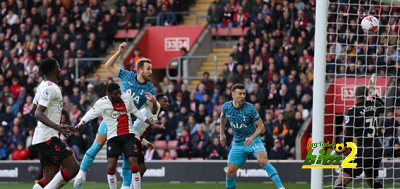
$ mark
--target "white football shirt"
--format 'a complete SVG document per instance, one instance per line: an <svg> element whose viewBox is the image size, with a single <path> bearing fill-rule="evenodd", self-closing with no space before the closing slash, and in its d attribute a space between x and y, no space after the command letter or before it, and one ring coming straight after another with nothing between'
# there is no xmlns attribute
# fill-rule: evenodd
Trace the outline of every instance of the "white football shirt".
<svg viewBox="0 0 400 189"><path fill-rule="evenodd" d="M140 120L136 120L133 125L133 130L136 138L137 138L141 141L143 140L145 135L150 128L148 124L145 122ZM157 119L157 115L159 114L161 107L161 106L158 101L157 104L157 113L154 115L151 110L149 106L149 103L147 103L143 106L145 107L141 109L141 113L145 116L151 119L149 120L152 121L156 119ZM145 144L148 142L146 141L143 143Z"/></svg>
<svg viewBox="0 0 400 189"><path fill-rule="evenodd" d="M61 91L58 86L58 85L50 81L42 81L42 83L38 86L36 94L33 101L37 106L38 109L40 105L47 108L44 113L53 123L59 124L61 120L61 114L63 106L63 100ZM44 142L48 140L53 137L59 137L59 132L56 130L38 121L38 124L35 130L33 137L32 143L33 145Z"/></svg>

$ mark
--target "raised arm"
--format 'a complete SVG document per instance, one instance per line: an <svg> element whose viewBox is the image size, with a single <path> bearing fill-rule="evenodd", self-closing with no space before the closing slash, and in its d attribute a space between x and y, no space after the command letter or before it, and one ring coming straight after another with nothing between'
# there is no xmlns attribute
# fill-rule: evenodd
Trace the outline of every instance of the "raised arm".
<svg viewBox="0 0 400 189"><path fill-rule="evenodd" d="M115 66L115 62L126 49L127 44L125 42L121 44L120 45L118 51L106 62L105 67L106 69L116 76L118 76L120 69L119 67Z"/></svg>

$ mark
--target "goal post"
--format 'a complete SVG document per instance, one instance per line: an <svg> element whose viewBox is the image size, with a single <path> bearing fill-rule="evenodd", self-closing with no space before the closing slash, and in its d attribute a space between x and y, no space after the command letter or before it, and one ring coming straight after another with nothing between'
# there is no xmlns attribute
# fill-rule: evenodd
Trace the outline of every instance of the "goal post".
<svg viewBox="0 0 400 189"><path fill-rule="evenodd" d="M313 120L312 125L312 143L318 143L324 140L324 126L325 92L325 81L326 75L325 71L326 67L326 46L327 42L326 38L327 34L327 20L328 0L316 0L316 16L315 35L314 72L313 101L312 116ZM323 185L323 169L311 169L311 188L316 189L321 189Z"/></svg>
<svg viewBox="0 0 400 189"><path fill-rule="evenodd" d="M368 85L368 81L374 72L378 76L375 88L376 93L386 101L384 114L380 115L378 122L378 128L374 128L382 144L380 148L384 150L379 170L378 181L386 188L400 188L400 160L395 158L400 156L400 132L393 123L387 123L388 117L400 121L400 96L399 84L400 72L400 0L316 0L315 31L314 73L312 121L312 142L317 143L321 142L339 143L343 142L343 135L346 131L344 126L346 111L355 104L354 97L354 87L360 84ZM311 188L316 189L326 188L335 189L334 183L341 169L311 169ZM375 16L379 21L379 27L377 32L373 34L365 34L360 27L361 21L365 16ZM363 173L351 181L347 188L369 188ZM319 148L314 149L314 155L318 155ZM348 155L344 153L342 161ZM396 145L399 147L396 152Z"/></svg>

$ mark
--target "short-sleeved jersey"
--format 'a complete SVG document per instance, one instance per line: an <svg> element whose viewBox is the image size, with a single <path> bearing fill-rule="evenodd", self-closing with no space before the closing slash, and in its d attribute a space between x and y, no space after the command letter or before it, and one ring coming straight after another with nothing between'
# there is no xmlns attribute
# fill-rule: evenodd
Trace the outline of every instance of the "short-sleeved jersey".
<svg viewBox="0 0 400 189"><path fill-rule="evenodd" d="M50 81L42 81L42 83L38 86L36 95L35 95L33 103L37 104L38 108L40 105L46 107L44 113L53 123L59 124L61 120L61 114L63 106L63 99L61 91L58 86L58 85ZM33 145L44 142L48 140L53 137L59 137L59 132L56 130L38 121L38 124L35 130L33 137L32 143Z"/></svg>
<svg viewBox="0 0 400 189"><path fill-rule="evenodd" d="M352 142L354 136L357 140L357 148L361 153L365 149L366 153L370 154L374 147L381 147L381 144L378 138L378 132L377 130L379 114L384 112L384 101L375 95L372 100L368 100L364 102L360 102L358 103L347 111L345 117L346 129L346 133L345 142ZM372 150L366 150L370 148Z"/></svg>
<svg viewBox="0 0 400 189"><path fill-rule="evenodd" d="M138 119L134 122L133 126L133 130L136 138L138 138L141 142L144 137L149 129L150 129L149 125L145 122ZM158 106L157 113L154 115L147 103L142 110L140 110L142 114L146 117L150 118L151 121L157 119L157 116L160 110L161 105L157 102L157 108Z"/></svg>
<svg viewBox="0 0 400 189"><path fill-rule="evenodd" d="M145 93L148 92L154 95L156 95L155 89L152 83L151 83L147 81L144 83L140 83L137 79L137 75L136 73L120 69L118 76L121 80L121 89L122 91L131 90L133 101L135 105L140 110L147 101L147 97L146 99ZM133 118L134 121L137 118Z"/></svg>
<svg viewBox="0 0 400 189"><path fill-rule="evenodd" d="M261 118L260 117L257 111L253 105L247 102L245 102L241 108L235 108L233 105L232 101L228 101L230 102L225 102L222 107L222 111L225 116L230 123L230 124L232 128L232 132L234 137L233 140L236 142L244 142L246 138L247 138L254 134L256 127L255 122L259 120Z"/></svg>
<svg viewBox="0 0 400 189"><path fill-rule="evenodd" d="M136 107L133 103L132 98L131 92L132 91L128 90L121 95L121 100L119 104L116 103L110 100L108 96L103 97L97 101L91 109L86 113L82 119L86 123L102 114L108 130L107 135L107 139L109 139L119 135L125 135L123 134L133 133L131 113L132 113L141 120L145 120L146 119Z"/></svg>

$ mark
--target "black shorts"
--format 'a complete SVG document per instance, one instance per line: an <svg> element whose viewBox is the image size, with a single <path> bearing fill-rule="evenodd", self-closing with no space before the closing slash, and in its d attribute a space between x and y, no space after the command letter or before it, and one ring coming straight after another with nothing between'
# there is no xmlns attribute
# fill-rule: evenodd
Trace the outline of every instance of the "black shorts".
<svg viewBox="0 0 400 189"><path fill-rule="evenodd" d="M35 145L36 149L38 150L38 154L40 161L42 167L50 163L57 164L55 165L60 165L63 160L71 155L73 155L68 146L63 142L62 142L60 138L56 137L52 137L52 138L45 142L40 143Z"/></svg>
<svg viewBox="0 0 400 189"><path fill-rule="evenodd" d="M353 168L344 168L343 171L344 172L348 174L354 178L362 174L362 172L365 172L366 175L371 178L376 178L378 175L378 173L381 161L382 161L382 158L377 157L379 158L365 157L366 158L361 157L357 157L350 163L357 163L357 167L352 169Z"/></svg>
<svg viewBox="0 0 400 189"><path fill-rule="evenodd" d="M144 155L141 141L139 139L135 139L135 148L138 148L138 152L139 152L137 155L138 160L138 164L144 163Z"/></svg>
<svg viewBox="0 0 400 189"><path fill-rule="evenodd" d="M133 134L126 134L122 135L116 136L108 140L107 145L107 158L117 158L121 155L124 154L125 157L129 157L136 156L139 154L139 150L136 146L135 139L135 135Z"/></svg>

